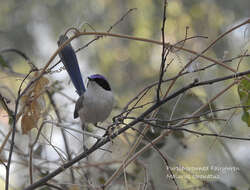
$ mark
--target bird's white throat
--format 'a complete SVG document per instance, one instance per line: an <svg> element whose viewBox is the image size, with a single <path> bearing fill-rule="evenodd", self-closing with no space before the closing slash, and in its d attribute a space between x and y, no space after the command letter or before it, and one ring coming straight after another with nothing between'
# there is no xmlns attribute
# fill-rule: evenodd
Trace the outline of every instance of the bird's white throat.
<svg viewBox="0 0 250 190"><path fill-rule="evenodd" d="M91 123L95 124L99 122L102 122L107 119L107 118L110 114L113 106L114 99L112 91L106 90L104 89L95 82L93 81L89 81L86 92L82 95L84 96L83 100L82 107L78 112L81 120L84 123Z"/></svg>

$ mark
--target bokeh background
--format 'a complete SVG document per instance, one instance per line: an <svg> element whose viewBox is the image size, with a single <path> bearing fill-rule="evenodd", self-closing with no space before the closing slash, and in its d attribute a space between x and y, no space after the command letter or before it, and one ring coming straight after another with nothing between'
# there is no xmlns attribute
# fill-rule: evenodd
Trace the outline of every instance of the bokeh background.
<svg viewBox="0 0 250 190"><path fill-rule="evenodd" d="M82 31L94 31L105 32L131 8L136 8L112 29L111 32L152 39L160 41L163 9L163 0L108 0L104 1L92 0L47 0L41 1L21 0L0 0L0 50L8 48L15 48L25 53L38 68L42 68L56 50L58 37L69 27L75 27ZM108 78L116 95L115 107L107 124L111 122L111 118L120 112L125 105L139 92L145 87L158 79L161 56L161 47L153 44L115 38L104 37L77 53L84 82L89 74L101 73ZM216 175L217 179L177 179L178 184L184 189L245 189L250 188L249 164L250 160L249 141L228 140L211 137L199 137L192 134L177 133L167 137L158 145L167 156L171 167L180 165L193 168L216 166L223 168L228 167L236 167L238 171L215 171L210 169L202 174ZM250 0L244 0L236 1L232 0L169 0L167 8L166 35L166 42L175 43L185 38L186 28L189 36L199 35L208 37L207 39L197 38L184 43L186 48L200 52L215 38L227 30L249 18ZM137 164L132 165L127 171L129 178L129 189L138 189L144 178L144 172L142 165L146 168L150 183L147 189L176 189L174 182L166 177L169 173L161 158L156 152L151 150L141 156ZM212 97L230 82L226 81L215 85L197 88L191 90L181 98L176 105L176 99L163 106L157 116L161 119L169 119L174 106L177 105L172 118L182 117L189 115ZM0 54L7 66L0 64L0 93L10 99L9 105L13 109L17 91L23 76L29 72L29 66L22 58L12 53ZM72 116L74 104L66 95L76 100L77 96L65 70L59 71L62 66L60 63L51 73L46 75L56 92L54 97L64 121L69 126L76 129L80 129L78 120L73 122ZM229 34L205 54L217 60L225 60L240 55L248 49L250 36L249 27L245 25ZM213 121L192 126L196 130L207 130L211 132L222 132L229 135L249 137L250 131L246 124L241 121L241 109L217 113L214 117L223 118L226 122ZM25 156L28 152L28 145L36 131L27 135L17 134L16 143L20 150L15 153L11 176L11 182L13 189L21 189L28 184L27 160ZM51 137L49 142L39 141L42 150L37 152L36 163L40 163L45 173L58 167L57 160L62 161L51 146L59 147L63 153L64 147L59 129L50 125L44 133ZM129 149L130 145L125 137L119 137L108 148L112 149L114 153L100 153L93 157L93 161L98 162L116 160L121 160ZM223 68L215 66L203 72L192 73L180 79L174 89L178 89L196 79L206 80L232 73ZM182 51L171 52L167 61L174 60L168 68L165 78L171 78L194 56ZM240 105L236 86L214 102L211 106L215 108L221 108ZM70 140L72 155L76 155L81 152L81 135L71 131L67 136ZM0 106L0 143L8 131L8 117L5 111ZM108 169L105 173L95 177L96 183L100 183L109 177L118 165L111 165L103 166ZM82 36L71 43L76 50L85 45L94 36ZM212 64L199 58L189 69L196 69ZM239 71L249 70L249 60L247 56L240 64ZM61 184L70 184L66 172L56 178ZM123 176L110 189L124 189ZM156 98L153 89L146 97L143 103ZM4 182L5 170L1 165L0 171L1 175L0 184ZM226 63L235 69L237 66L238 60ZM55 113L49 112L51 121L56 121ZM131 143L138 134L130 132ZM150 138L158 135L161 131L157 129L155 134L148 134ZM1 157L7 157L9 143ZM187 176L189 172L181 172L175 175ZM144 110L133 112L132 116L136 116ZM51 65L58 61L58 56ZM198 173L191 168L191 172ZM14 70L9 72L8 67ZM100 133L93 129L96 134Z"/></svg>

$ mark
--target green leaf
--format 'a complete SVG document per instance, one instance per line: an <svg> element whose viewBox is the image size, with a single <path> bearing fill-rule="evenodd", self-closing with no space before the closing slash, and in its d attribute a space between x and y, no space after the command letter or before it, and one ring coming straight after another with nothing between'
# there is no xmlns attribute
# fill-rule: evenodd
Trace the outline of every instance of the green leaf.
<svg viewBox="0 0 250 190"><path fill-rule="evenodd" d="M5 67L9 68L9 65L8 64L0 54L0 65L1 67Z"/></svg>
<svg viewBox="0 0 250 190"><path fill-rule="evenodd" d="M243 111L243 114L241 118L242 120L243 121L247 123L248 127L250 127L250 115L247 111Z"/></svg>
<svg viewBox="0 0 250 190"><path fill-rule="evenodd" d="M13 116L12 118L13 114L12 110L11 110L8 108L6 98L4 97L0 94L0 105L7 113L9 117L9 124L11 125L13 122Z"/></svg>
<svg viewBox="0 0 250 190"><path fill-rule="evenodd" d="M240 99L242 107L243 106L250 106L250 81L246 79L242 79L239 84L238 87L238 92ZM250 115L249 113L250 107L243 107L243 114L241 118L243 122L244 121L248 126L249 128L250 126ZM248 78L250 78L250 75L247 75Z"/></svg>

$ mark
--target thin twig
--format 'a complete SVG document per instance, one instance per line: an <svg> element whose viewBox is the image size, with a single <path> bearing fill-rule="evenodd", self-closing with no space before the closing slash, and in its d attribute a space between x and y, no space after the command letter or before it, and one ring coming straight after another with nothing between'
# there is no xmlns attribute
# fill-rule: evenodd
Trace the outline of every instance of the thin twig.
<svg viewBox="0 0 250 190"><path fill-rule="evenodd" d="M54 100L52 96L52 92L51 94L48 90L46 92L50 101L51 104L55 112L59 123L62 123L62 121L60 113ZM73 159L71 158L71 154L69 146L69 142L68 141L67 136L63 128L60 128L61 130L62 135L65 148L67 155L68 160L69 160ZM72 168L70 168L71 178L72 183L75 183L75 179L74 172Z"/></svg>
<svg viewBox="0 0 250 190"><path fill-rule="evenodd" d="M112 25L110 27L107 31L108 34L115 26L116 26L121 22L122 22L127 15L131 12L137 9L138 8L133 8L131 9L130 9L117 21ZM83 46L77 49L75 52L76 53L84 49L94 42L101 38L103 36L101 35L96 35L96 37ZM65 34L70 30L74 30L76 34L77 33L79 33L81 32L77 29L72 27L68 29L65 33ZM58 62L47 70L47 72L49 72L61 62L61 60L58 61Z"/></svg>
<svg viewBox="0 0 250 190"><path fill-rule="evenodd" d="M243 170L242 166L238 163L231 151L229 147L227 145L222 139L218 139L219 142L222 146L232 161L234 166L238 166L240 168L239 172L242 177L246 182L249 186L250 183L250 180ZM216 132L210 128L210 130L214 133Z"/></svg>
<svg viewBox="0 0 250 190"><path fill-rule="evenodd" d="M19 50L14 48L9 48L11 49L4 49L0 51L0 53L4 53L13 52L19 55L26 60L29 65L30 65L32 71L33 70L38 70L36 66L32 63L31 59L23 52Z"/></svg>
<svg viewBox="0 0 250 190"><path fill-rule="evenodd" d="M162 81L165 71L165 64L167 56L166 53L167 49L165 43L165 30L166 14L167 0L164 0L163 12L162 25L161 31L162 37L162 47L161 62L160 69L159 80L157 90L157 101L160 101L160 97L161 85Z"/></svg>
<svg viewBox="0 0 250 190"><path fill-rule="evenodd" d="M90 149L69 161L64 164L63 163L63 167L61 167L52 172L37 182L26 188L27 189L31 189L43 185L50 179L63 171L75 163L93 152L103 145L109 142L110 142L111 139L124 132L139 122L158 108L170 100L179 95L194 87L212 84L220 81L216 80L218 81L203 81L203 83L200 83L197 81L186 86L169 95L166 93L167 96L165 97L160 101L151 106L137 118L129 123L126 127L119 129L117 133L113 134L109 137L105 138L90 148ZM60 50L68 43L75 38L76 38L82 35L101 35L110 36L128 39L136 40L153 43L152 40L144 39L137 39L134 37L129 37L124 35L120 35L107 33L96 33L96 32L91 34L87 32L83 33L80 33L76 34L72 37L55 52L43 69L43 70L40 75L41 76L43 75L46 69L51 62ZM224 89L213 98L212 98L210 102L214 101L216 99L223 94L233 86L237 83L236 80L235 82L231 84ZM165 131L165 133L155 139L152 143L157 142L156 140L159 140L169 133ZM233 69L219 62L217 63L228 69L234 72L234 69ZM193 113L193 115L195 115L205 108L203 106ZM241 23L243 24L236 26L239 27L250 22L250 20L246 21L248 22ZM204 55L195 53L193 54L197 54L197 57L204 57ZM186 120L181 122L183 124L187 122ZM140 150L146 150L147 146ZM232 32L232 31L237 28L233 28L230 32ZM183 50L185 49L183 48L178 48ZM214 64L218 62L216 62L213 60ZM162 42L158 42L161 44L162 46ZM133 156L131 159L135 159ZM149 147L153 145L149 145L148 147ZM37 81L40 78L38 77ZM219 40L220 38L216 39ZM136 153L134 156L137 155Z"/></svg>
<svg viewBox="0 0 250 190"><path fill-rule="evenodd" d="M17 98L15 102L15 107L13 116L12 131L12 135L10 148L9 153L7 165L6 169L5 186L5 190L8 190L9 186L9 181L10 167L12 156L13 151L15 142L16 127L17 119L17 115L19 103L22 96L21 95L21 91L22 85L24 82L33 71L34 70L30 70L30 71L22 81L19 87L18 94Z"/></svg>
<svg viewBox="0 0 250 190"><path fill-rule="evenodd" d="M146 136L140 132L140 131L133 127L130 128L133 130L134 130L141 135L152 145L153 149L157 151L158 152L160 156L169 168L169 164L166 156L159 150L157 146L154 145L156 144L151 143L152 141ZM171 169L169 170L172 177L173 181L175 184L177 188L178 189L179 189L178 185L174 177L172 170Z"/></svg>
<svg viewBox="0 0 250 190"><path fill-rule="evenodd" d="M35 188L43 185L49 180L71 166L75 163L89 155L93 152L119 135L123 133L138 123L144 118L158 108L170 100L190 89L196 87L197 83L195 82L194 82L179 90L170 95L159 102L157 102L146 110L139 116L134 120L129 123L124 127L120 129L115 133L107 137L95 144L90 148L86 151L80 154L71 160L67 162L60 167L55 170L36 182L35 182L31 185L25 188L25 190L32 190ZM128 163L128 164L133 160L139 155L153 145L149 144L148 144L138 152L131 157L126 163ZM221 90L216 96L212 98L210 102L214 101L217 98L223 94L233 86L237 83L235 82L234 82L228 86L224 89ZM163 138L169 133L167 130L166 132L162 134L154 140L151 142L154 144ZM193 113L195 115L203 109L203 106ZM179 124L183 124L186 122L184 121L183 121Z"/></svg>
<svg viewBox="0 0 250 190"><path fill-rule="evenodd" d="M126 18L124 17L126 17L133 11L137 10L137 8L132 8L130 9L117 21L112 25L111 24L110 28L106 31L109 32L120 23Z"/></svg>
<svg viewBox="0 0 250 190"><path fill-rule="evenodd" d="M29 172L30 184L34 183L33 182L33 149L37 142L40 136L42 130L45 123L43 122L39 128L38 127L38 132L34 141L30 146L29 149L30 147L29 156Z"/></svg>

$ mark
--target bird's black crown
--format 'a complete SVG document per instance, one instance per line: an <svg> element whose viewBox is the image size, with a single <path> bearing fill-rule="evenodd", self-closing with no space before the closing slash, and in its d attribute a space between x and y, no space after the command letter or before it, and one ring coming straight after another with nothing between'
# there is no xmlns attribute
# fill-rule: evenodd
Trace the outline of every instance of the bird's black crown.
<svg viewBox="0 0 250 190"><path fill-rule="evenodd" d="M94 74L96 75L92 75L87 78L91 81L94 81L98 84L103 88L106 90L111 91L111 88L108 82L105 77L99 74Z"/></svg>

